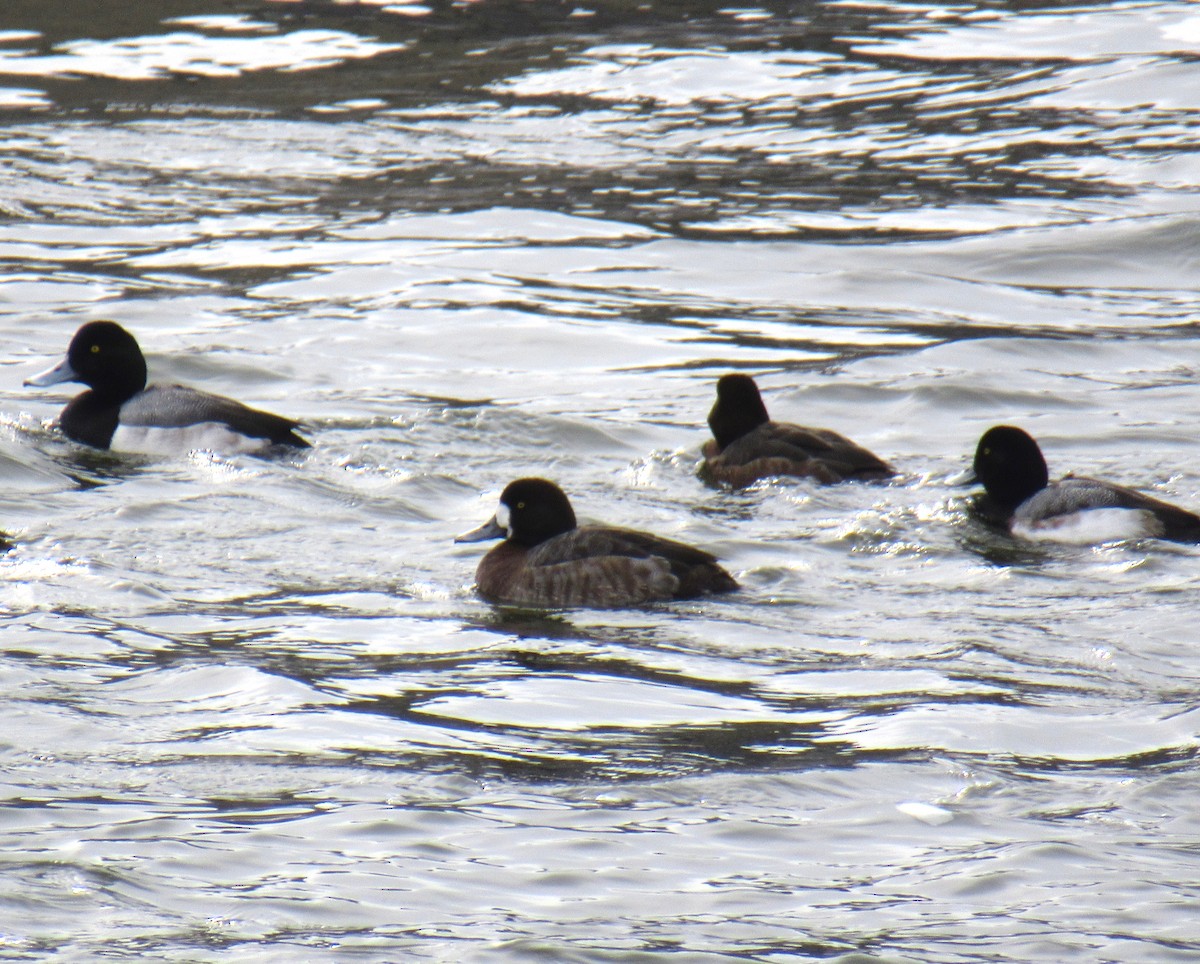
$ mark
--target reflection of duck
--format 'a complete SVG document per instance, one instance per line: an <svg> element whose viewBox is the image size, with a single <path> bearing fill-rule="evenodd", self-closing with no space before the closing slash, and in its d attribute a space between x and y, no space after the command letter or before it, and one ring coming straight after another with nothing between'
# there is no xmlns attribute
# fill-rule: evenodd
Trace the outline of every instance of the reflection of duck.
<svg viewBox="0 0 1200 964"><path fill-rule="evenodd" d="M475 575L479 594L494 603L538 607L619 607L733 591L739 586L708 552L645 532L601 525L578 526L568 498L558 486L544 479L528 478L515 481L504 488L495 517L479 528L456 538L460 542L506 539L482 558Z"/></svg>
<svg viewBox="0 0 1200 964"><path fill-rule="evenodd" d="M1200 542L1200 516L1122 486L1101 480L1068 476L1051 484L1045 459L1036 441L1022 429L1010 426L995 426L983 434L974 455L974 472L987 494L978 504L979 513L1024 538L1090 543L1150 537L1182 542Z"/></svg>
<svg viewBox="0 0 1200 964"><path fill-rule="evenodd" d="M90 388L70 401L59 418L62 430L71 439L97 448L141 452L182 452L194 449L213 449L225 452L259 451L273 443L305 448L310 444L294 432L298 422L249 407L231 399L178 385L147 385L147 367L138 343L130 333L113 321L97 321L84 324L72 339L66 356L58 365L25 381L26 385L44 386L69 381L81 382Z"/></svg>
<svg viewBox="0 0 1200 964"><path fill-rule="evenodd" d="M836 483L849 480L874 480L888 478L895 474L889 465L867 450L833 431L771 421L754 380L745 374L729 374L720 378L717 384L717 399L707 419L714 436L701 449L705 458L703 472L713 480L741 488L761 478L783 475L809 477L823 483Z"/></svg>

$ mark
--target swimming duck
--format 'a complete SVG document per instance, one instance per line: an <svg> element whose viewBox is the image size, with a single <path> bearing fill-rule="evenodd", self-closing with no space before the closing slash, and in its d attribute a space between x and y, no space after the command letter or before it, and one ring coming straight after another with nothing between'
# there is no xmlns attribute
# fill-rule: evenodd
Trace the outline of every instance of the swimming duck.
<svg viewBox="0 0 1200 964"><path fill-rule="evenodd" d="M650 533L601 525L577 526L575 514L565 493L556 484L541 478L523 478L509 484L502 493L496 515L479 528L456 537L456 542L470 542L501 538L506 540L483 556L476 573L477 590L482 597L494 603L545 608L620 607L734 591L739 586L710 553Z"/></svg>
<svg viewBox="0 0 1200 964"><path fill-rule="evenodd" d="M713 480L741 488L765 477L784 475L806 477L829 484L850 480L876 480L892 477L895 471L880 458L836 432L771 421L754 380L745 374L727 374L717 381L717 400L707 418L714 437L705 443L702 450L705 460L702 471Z"/></svg>
<svg viewBox="0 0 1200 964"><path fill-rule="evenodd" d="M1046 462L1037 442L1021 428L998 425L985 432L978 443L973 462L974 473L987 492L977 505L977 510L986 520L1002 525L1018 537L1090 544L1102 542L1152 537L1181 542L1200 542L1200 516L1131 489L1105 481L1071 476L1050 483Z"/></svg>
<svg viewBox="0 0 1200 964"><path fill-rule="evenodd" d="M72 339L65 357L58 365L25 381L26 386L45 386L74 380L89 387L69 402L59 420L63 432L72 440L101 449L147 453L177 453L199 448L213 449L228 453L260 451L274 443L303 449L310 444L295 432L297 421L249 407L231 399L178 385L147 385L147 365L135 337L113 321L93 321L82 326Z"/></svg>

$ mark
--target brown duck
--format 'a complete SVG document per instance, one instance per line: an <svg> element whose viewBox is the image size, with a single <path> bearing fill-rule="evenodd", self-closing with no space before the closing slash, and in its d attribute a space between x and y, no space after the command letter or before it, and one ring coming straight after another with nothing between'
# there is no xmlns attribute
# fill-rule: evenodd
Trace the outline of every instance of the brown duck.
<svg viewBox="0 0 1200 964"><path fill-rule="evenodd" d="M705 459L702 471L709 479L736 487L744 487L762 478L785 475L812 478L819 482L829 484L852 480L875 480L889 478L895 474L893 468L871 452L833 431L771 421L754 380L745 374L729 374L720 378L717 384L717 399L707 419L714 436L701 449Z"/></svg>
<svg viewBox="0 0 1200 964"><path fill-rule="evenodd" d="M485 600L500 604L545 608L616 608L737 590L737 582L720 566L714 556L697 548L641 531L602 525L578 526L568 498L557 485L544 479L526 478L512 482L504 489L496 515L481 527L456 538L456 543L502 538L506 540L486 554L476 570L476 589Z"/></svg>

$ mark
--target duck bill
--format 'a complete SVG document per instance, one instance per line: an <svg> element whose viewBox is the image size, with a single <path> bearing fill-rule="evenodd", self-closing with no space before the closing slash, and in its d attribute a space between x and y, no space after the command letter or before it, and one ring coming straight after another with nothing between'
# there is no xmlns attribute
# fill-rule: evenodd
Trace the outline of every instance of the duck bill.
<svg viewBox="0 0 1200 964"><path fill-rule="evenodd" d="M970 466L945 479L945 485L955 487L971 486L979 484L977 474L973 467Z"/></svg>
<svg viewBox="0 0 1200 964"><path fill-rule="evenodd" d="M43 387L65 382L78 381L78 375L69 362L68 358L64 357L58 364L44 371L25 380L23 384L27 386Z"/></svg>
<svg viewBox="0 0 1200 964"><path fill-rule="evenodd" d="M475 542L506 538L508 534L506 529L500 526L494 516L488 522L477 528L459 535L455 537L454 542L459 543Z"/></svg>

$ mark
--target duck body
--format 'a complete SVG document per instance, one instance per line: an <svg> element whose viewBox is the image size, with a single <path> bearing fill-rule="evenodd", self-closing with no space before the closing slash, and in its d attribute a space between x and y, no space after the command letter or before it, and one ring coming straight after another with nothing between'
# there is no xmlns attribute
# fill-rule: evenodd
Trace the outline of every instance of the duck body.
<svg viewBox="0 0 1200 964"><path fill-rule="evenodd" d="M504 541L485 555L476 571L476 589L483 598L494 603L541 608L618 608L733 591L739 586L711 554L682 543L637 530L603 525L577 526L568 499L556 485L543 479L520 479L505 488L496 516L482 527L457 538L461 543L502 537Z"/></svg>
<svg viewBox="0 0 1200 964"><path fill-rule="evenodd" d="M83 382L89 388L68 403L58 421L62 430L72 440L100 449L153 454L169 454L203 448L229 453L257 452L276 444L299 448L310 446L296 431L300 423L282 416L252 408L228 398L179 385L148 385L145 360L134 337L114 322L100 321L87 323L74 335L66 357L56 366L26 381L26 385L44 386L71 381Z"/></svg>
<svg viewBox="0 0 1200 964"><path fill-rule="evenodd" d="M296 433L297 421L252 408L231 399L184 386L153 384L117 406L96 397L94 392L84 392L69 403L59 420L65 435L76 441L98 448L147 454L168 454L197 449L209 449L232 454L259 452L275 444L303 448L310 444Z"/></svg>
<svg viewBox="0 0 1200 964"><path fill-rule="evenodd" d="M878 480L892 477L895 473L891 466L868 450L836 432L770 420L756 384L748 375L733 374L722 376L717 385L717 400L707 419L714 436L702 448L704 460L702 471L709 479L739 488L771 476L790 476L810 478L827 485L852 480Z"/></svg>
<svg viewBox="0 0 1200 964"><path fill-rule="evenodd" d="M1003 527L1018 537L1086 544L1147 538L1157 538L1186 543L1200 542L1200 515L1127 487L1099 479L1071 476L1050 482L1046 463L1037 442L1021 429L1010 426L997 426L984 433L977 447L973 468L987 495L976 503L976 510L988 521Z"/></svg>
<svg viewBox="0 0 1200 964"><path fill-rule="evenodd" d="M834 484L849 480L881 480L895 475L893 469L874 454L834 431L769 421L758 426L723 448L714 438L707 441L701 450L705 458L704 471L714 480L740 488L766 477L785 476L811 478L824 484Z"/></svg>

